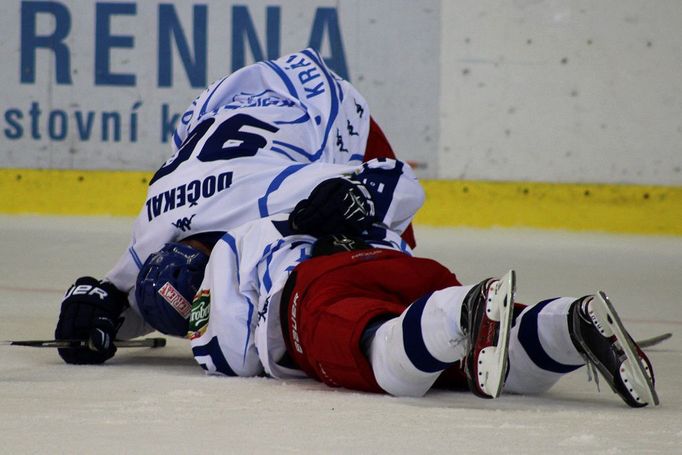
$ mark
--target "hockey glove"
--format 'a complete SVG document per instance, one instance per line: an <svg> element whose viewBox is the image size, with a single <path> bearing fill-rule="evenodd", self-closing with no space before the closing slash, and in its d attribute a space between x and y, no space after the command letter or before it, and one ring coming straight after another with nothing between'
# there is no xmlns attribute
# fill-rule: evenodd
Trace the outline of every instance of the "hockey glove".
<svg viewBox="0 0 682 455"><path fill-rule="evenodd" d="M102 282L92 277L80 277L68 290L62 304L58 322L55 332L55 339L74 339L87 341L87 347L63 349L58 350L60 356L67 364L101 364L115 355L116 348L113 342L120 324L120 314L127 305L127 296L112 284L107 282Z"/></svg>
<svg viewBox="0 0 682 455"><path fill-rule="evenodd" d="M294 233L311 235L317 237L336 234L357 235L370 228L377 219L371 196L366 187L359 182L343 177L327 179L315 187L308 198L303 200L298 203L289 217L289 224Z"/></svg>

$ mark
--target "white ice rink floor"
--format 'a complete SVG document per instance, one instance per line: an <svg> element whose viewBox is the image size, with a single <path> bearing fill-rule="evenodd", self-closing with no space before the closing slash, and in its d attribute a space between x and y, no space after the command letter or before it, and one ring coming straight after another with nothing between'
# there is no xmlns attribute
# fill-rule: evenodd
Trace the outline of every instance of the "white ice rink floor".
<svg viewBox="0 0 682 455"><path fill-rule="evenodd" d="M654 364L661 407L630 410L604 383L599 394L583 368L563 379L546 395L533 397L505 395L496 400L483 400L464 392L435 391L417 400L331 389L311 380L281 382L268 379L206 377L194 361L186 341L172 338L164 349L122 349L112 361L102 366L70 366L61 362L55 350L0 346L0 453L174 454L179 453L516 453L520 454L575 453L682 453L682 238L625 236L520 230L417 229L418 255L439 259L457 273L462 282L471 283L514 267L518 275L518 300L528 303L559 295L582 295L602 289L608 292L635 339L672 331L674 338L649 351ZM62 293L76 277L90 274L101 278L126 247L132 219L119 218L0 217L0 340L52 338Z"/></svg>

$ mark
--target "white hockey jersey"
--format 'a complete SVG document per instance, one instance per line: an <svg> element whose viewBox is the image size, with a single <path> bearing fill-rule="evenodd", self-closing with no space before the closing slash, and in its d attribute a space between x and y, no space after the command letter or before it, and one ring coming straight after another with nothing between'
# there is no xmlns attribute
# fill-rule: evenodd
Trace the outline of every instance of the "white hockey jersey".
<svg viewBox="0 0 682 455"><path fill-rule="evenodd" d="M280 323L280 299L287 278L296 265L310 257L315 238L305 235L290 235L286 215L277 215L256 221L227 232L213 249L200 290L194 300L190 317L190 339L195 360L210 374L253 376L263 373L280 378L303 376L302 372L279 364L286 350ZM395 249L411 254L409 247L399 234L404 229L423 202L424 193L409 166L392 160L378 161L372 160L360 168L356 176L372 189L378 215L383 216L382 223L374 228L364 237L374 247Z"/></svg>
<svg viewBox="0 0 682 455"><path fill-rule="evenodd" d="M369 109L363 98L348 82L331 73L315 50L307 49L272 61L262 62L243 68L213 84L197 98L183 115L173 137L174 154L152 177L144 205L133 227L132 239L126 251L105 278L118 288L128 293L132 311L126 311L124 325L118 333L123 339L152 331L139 317L134 294L137 275L147 257L168 242L177 241L198 233L222 232L253 220L290 210L324 179L352 171L363 159L369 128Z"/></svg>

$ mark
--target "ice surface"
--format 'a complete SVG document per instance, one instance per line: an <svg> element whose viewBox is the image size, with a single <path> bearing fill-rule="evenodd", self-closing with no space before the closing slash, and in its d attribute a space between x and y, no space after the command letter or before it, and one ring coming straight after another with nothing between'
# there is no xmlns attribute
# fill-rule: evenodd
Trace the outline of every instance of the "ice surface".
<svg viewBox="0 0 682 455"><path fill-rule="evenodd" d="M603 384L599 394L582 369L568 376L546 395L536 397L503 395L499 400L484 400L467 393L437 391L417 400L332 389L310 380L282 382L264 378L247 379L206 377L191 357L187 341L171 338L166 349L125 349L104 366L69 366L62 363L54 350L1 346L0 351L0 453L321 453L629 453L679 453L682 442L682 299L679 294L682 277L682 239L518 230L417 229L418 255L436 258L452 268L463 282L473 282L515 268L518 278L518 300L528 303L559 295L582 295L602 289L608 293L635 339L673 331L674 337L651 351L662 405L657 408L630 409ZM0 340L52 338L61 295L75 277L90 274L101 278L126 247L132 219L121 218L0 217Z"/></svg>

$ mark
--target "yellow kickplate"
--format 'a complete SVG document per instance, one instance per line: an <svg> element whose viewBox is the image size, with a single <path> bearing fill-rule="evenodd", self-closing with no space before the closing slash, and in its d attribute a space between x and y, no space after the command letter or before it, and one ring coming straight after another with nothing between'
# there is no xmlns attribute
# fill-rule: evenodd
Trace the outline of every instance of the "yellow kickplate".
<svg viewBox="0 0 682 455"><path fill-rule="evenodd" d="M606 184L557 184L545 183L426 180L422 182L426 191L426 204L416 217L415 223L438 226L505 227L525 227L625 233L682 235L682 187L650 186Z"/></svg>
<svg viewBox="0 0 682 455"><path fill-rule="evenodd" d="M682 235L682 187L605 184L573 184L559 183L423 180L423 185L426 191L426 203L414 219L416 224L439 226L498 227L524 227L626 233ZM153 172L137 171L121 171L0 169L0 214L107 215L135 216L143 205L147 186Z"/></svg>
<svg viewBox="0 0 682 455"><path fill-rule="evenodd" d="M90 215L137 215L143 204L151 172L121 171L40 170L30 169L0 169L0 213L13 214Z"/></svg>

